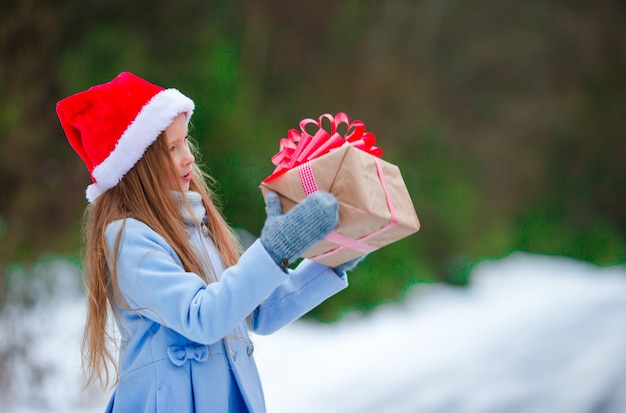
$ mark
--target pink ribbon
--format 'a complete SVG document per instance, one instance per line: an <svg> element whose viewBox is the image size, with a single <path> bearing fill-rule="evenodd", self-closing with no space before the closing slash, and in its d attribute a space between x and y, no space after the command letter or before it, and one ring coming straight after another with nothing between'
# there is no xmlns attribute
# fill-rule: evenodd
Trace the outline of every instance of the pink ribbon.
<svg viewBox="0 0 626 413"><path fill-rule="evenodd" d="M349 144L377 157L382 156L382 149L375 146L376 138L373 133L365 131L365 126L362 121L356 120L351 122L347 114L341 112L333 116L329 114L323 114L316 120L309 118L301 120L299 124L300 130L294 129L289 130L286 138L280 139L279 150L272 158L272 162L276 167L273 172L265 181L269 180L291 169L307 162L345 144ZM342 133L338 131L339 127L344 124L346 125L346 132ZM311 134L306 130L316 128L315 132ZM324 123L328 123L328 129L324 128Z"/></svg>
<svg viewBox="0 0 626 413"><path fill-rule="evenodd" d="M303 164L298 167L299 176L306 196L307 196L319 190L312 168L309 162Z"/></svg>

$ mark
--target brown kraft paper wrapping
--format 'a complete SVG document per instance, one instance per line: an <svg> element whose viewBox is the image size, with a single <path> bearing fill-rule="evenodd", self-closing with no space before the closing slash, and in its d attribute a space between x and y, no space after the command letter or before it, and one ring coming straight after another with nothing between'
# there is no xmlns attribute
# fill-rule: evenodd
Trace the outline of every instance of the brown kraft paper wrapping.
<svg viewBox="0 0 626 413"><path fill-rule="evenodd" d="M339 204L339 214L340 222L335 231L355 240L373 233L391 222L392 216L377 168L376 161L380 163L390 200L396 213L397 223L364 242L377 249L406 237L418 231L420 224L411 199L398 167L350 145L345 145L309 162L319 190L328 191L335 196ZM278 176L262 182L260 186L263 196L270 190L278 194L284 213L306 197L297 167ZM303 253L303 257L312 259L330 267L334 267L361 256L363 252L344 247L324 239ZM325 254L336 249L332 254Z"/></svg>

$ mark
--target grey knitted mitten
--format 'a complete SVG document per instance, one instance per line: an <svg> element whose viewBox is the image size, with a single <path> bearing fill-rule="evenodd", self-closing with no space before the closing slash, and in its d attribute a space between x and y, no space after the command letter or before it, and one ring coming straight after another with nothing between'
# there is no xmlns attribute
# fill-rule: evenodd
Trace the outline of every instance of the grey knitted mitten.
<svg viewBox="0 0 626 413"><path fill-rule="evenodd" d="M304 253L309 248L326 237L339 224L338 209L338 204L333 195L327 192L317 191L307 197L288 212L283 215L278 195L272 191L266 194L267 218L261 233L260 241L274 261L284 269Z"/></svg>
<svg viewBox="0 0 626 413"><path fill-rule="evenodd" d="M364 255L363 255L338 266L331 268L339 275L340 275L344 272L352 271L358 264L360 262L368 255L366 254Z"/></svg>

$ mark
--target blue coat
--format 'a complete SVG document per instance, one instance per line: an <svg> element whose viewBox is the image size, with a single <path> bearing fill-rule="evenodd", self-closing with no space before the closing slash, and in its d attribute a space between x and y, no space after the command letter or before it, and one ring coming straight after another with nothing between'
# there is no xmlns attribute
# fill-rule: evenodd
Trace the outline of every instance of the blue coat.
<svg viewBox="0 0 626 413"><path fill-rule="evenodd" d="M106 411L113 412L265 412L265 404L262 388L253 355L254 346L248 336L248 329L259 334L270 334L300 317L326 299L347 286L346 275L338 276L332 269L306 259L295 269L285 273L275 263L258 240L243 253L237 265L225 269L210 238L189 227L192 243L197 250L206 252L219 281L207 285L200 277L183 269L180 259L164 239L139 220L126 219L117 269L119 289L127 307L118 306L115 311L121 338L119 361L120 377ZM108 226L105 235L110 251L123 221L117 221Z"/></svg>

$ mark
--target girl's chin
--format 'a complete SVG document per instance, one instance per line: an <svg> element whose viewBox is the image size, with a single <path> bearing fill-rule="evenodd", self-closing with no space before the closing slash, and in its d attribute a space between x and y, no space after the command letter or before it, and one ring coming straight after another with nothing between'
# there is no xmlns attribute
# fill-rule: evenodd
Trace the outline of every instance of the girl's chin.
<svg viewBox="0 0 626 413"><path fill-rule="evenodd" d="M189 181L185 181L181 179L178 184L174 182L171 182L169 186L172 190L177 191L181 191L186 192L184 191L189 191L190 187L190 183Z"/></svg>

